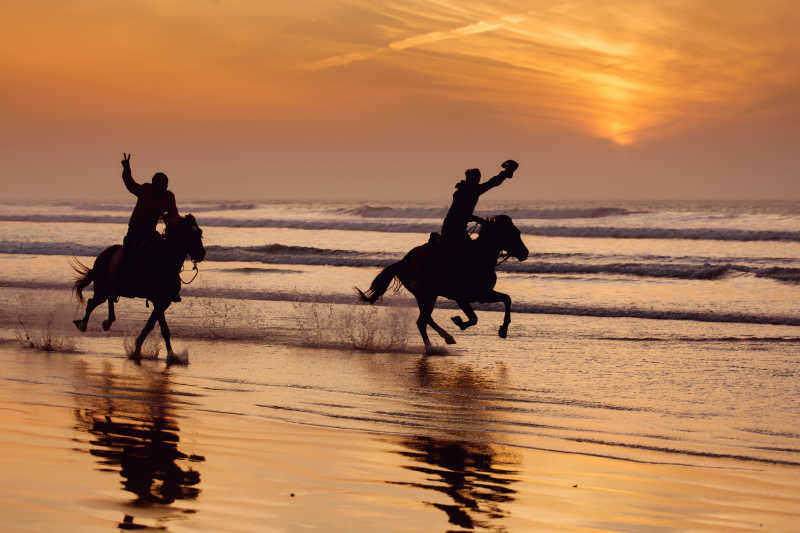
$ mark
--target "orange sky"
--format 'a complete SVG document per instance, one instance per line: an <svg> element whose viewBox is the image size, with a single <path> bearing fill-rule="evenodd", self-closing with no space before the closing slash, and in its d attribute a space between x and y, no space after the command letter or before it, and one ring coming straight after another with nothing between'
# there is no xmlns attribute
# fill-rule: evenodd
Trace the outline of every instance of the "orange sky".
<svg viewBox="0 0 800 533"><path fill-rule="evenodd" d="M0 3L0 112L0 174L10 197L124 197L118 174L120 153L133 152L134 174L147 179L156 169L167 172L178 198L298 197L448 200L453 185L467 167L479 166L491 176L500 161L513 156L523 164L517 181L497 192L495 198L800 198L797 146L800 130L800 21L795 2L787 0L709 2L676 0L654 2L411 0L379 2L363 0L313 0L295 3L246 0L33 1Z"/></svg>

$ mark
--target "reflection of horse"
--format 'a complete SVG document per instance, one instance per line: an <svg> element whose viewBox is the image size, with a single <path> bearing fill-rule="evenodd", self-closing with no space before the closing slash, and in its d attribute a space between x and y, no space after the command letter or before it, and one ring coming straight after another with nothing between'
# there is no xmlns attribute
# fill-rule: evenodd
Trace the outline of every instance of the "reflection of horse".
<svg viewBox="0 0 800 533"><path fill-rule="evenodd" d="M136 340L134 357L138 357L144 340L153 328L157 319L168 351L168 363L175 359L170 340L170 334L164 314L179 290L178 274L187 255L195 262L203 261L206 252L202 242L202 231L192 215L187 215L168 227L165 239L154 239L152 245L135 264L130 276L120 275L123 250L122 246L116 245L107 248L98 255L91 269L79 263L73 267L79 275L74 285L74 289L79 299L83 302L82 290L93 282L94 295L88 301L83 319L73 321L80 331L85 331L91 311L104 302L108 300L109 315L102 325L107 331L115 320L114 303L119 296L144 298L152 302L154 308L146 324Z"/></svg>
<svg viewBox="0 0 800 533"><path fill-rule="evenodd" d="M514 529L506 524L512 513L509 508L518 496L515 485L519 480L520 456L508 447L491 443L499 440L493 432L498 426L505 425L503 412L495 410L498 394L507 388L507 384L495 380L503 376L493 376L468 364L421 357L418 361L410 388L426 392L416 402L411 415L416 422L424 422L411 430L413 434L397 438L401 448L397 453L412 462L403 461L403 468L416 474L413 478L387 482L422 489L423 503L443 511L458 531L474 530L502 532ZM441 495L447 496L451 501L443 500Z"/></svg>
<svg viewBox="0 0 800 533"><path fill-rule="evenodd" d="M477 317L471 306L470 302L503 302L505 306L504 322L499 329L499 336L505 339L510 321L510 296L493 290L497 280L495 269L499 255L504 250L522 262L528 257L528 250L522 241L519 230L507 215L498 215L483 223L477 239L465 241L463 248L454 252L441 243L430 242L412 249L402 260L387 267L375 277L367 293L358 290L362 300L373 303L384 294L395 277L415 296L420 310L417 324L427 352L432 348L426 330L430 324L449 345L455 343L454 338L436 323L431 316L437 297L442 296L454 300L467 316L467 322L457 316L451 319L463 330L477 323Z"/></svg>
<svg viewBox="0 0 800 533"><path fill-rule="evenodd" d="M102 370L96 371L81 362L74 367L81 394L74 395L77 404L74 413L79 427L91 435L89 453L98 460L98 470L118 473L122 478L122 488L136 497L131 503L138 508L157 504L169 505L178 500L195 500L200 493L200 473L184 464L188 462L195 464L205 460L202 456L185 454L179 448L180 437L179 418L173 411L175 400L169 373L139 373L132 375L116 374L106 361ZM125 390L127 395L120 395L119 390Z"/></svg>
<svg viewBox="0 0 800 533"><path fill-rule="evenodd" d="M424 502L446 513L449 522L459 527L472 530L478 528L497 531L507 531L499 522L510 514L503 506L515 500L517 491L510 486L517 481L516 465L497 451L489 444L465 441L454 441L418 435L400 440L404 450L397 453L416 462L402 467L424 476L425 481L416 482L400 481L388 483L399 485L404 485L445 494L453 500L452 504Z"/></svg>

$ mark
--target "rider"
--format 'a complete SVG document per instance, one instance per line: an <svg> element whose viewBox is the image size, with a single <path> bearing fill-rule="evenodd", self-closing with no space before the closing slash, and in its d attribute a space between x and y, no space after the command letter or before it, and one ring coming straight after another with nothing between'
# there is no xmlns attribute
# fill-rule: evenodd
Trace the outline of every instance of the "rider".
<svg viewBox="0 0 800 533"><path fill-rule="evenodd" d="M487 181L480 183L481 174L479 168L465 170L465 179L457 183L451 206L444 220L441 232L441 237L446 244L457 246L463 243L468 238L466 231L467 223L471 221L484 222L481 218L473 214L474 209L481 194L502 183L513 176L514 171L518 168L518 162L511 160L507 160L501 166L505 169Z"/></svg>
<svg viewBox="0 0 800 533"><path fill-rule="evenodd" d="M174 194L167 189L168 181L166 174L158 171L152 178L151 183L138 183L133 179L130 166L130 160L131 154L123 154L122 167L122 179L127 189L137 197L137 202L129 221L128 232L123 241L124 260L129 270L133 270L135 258L140 250L152 242L154 238L160 236L156 228L159 219L163 218L168 226L177 222L179 217ZM175 301L180 301L180 297L176 296ZM178 279L178 290L181 283Z"/></svg>

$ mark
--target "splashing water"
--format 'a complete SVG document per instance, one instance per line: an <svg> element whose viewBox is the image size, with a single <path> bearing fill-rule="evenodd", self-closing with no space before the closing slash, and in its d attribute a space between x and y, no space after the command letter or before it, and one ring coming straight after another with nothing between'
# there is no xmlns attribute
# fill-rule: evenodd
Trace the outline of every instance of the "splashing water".
<svg viewBox="0 0 800 533"><path fill-rule="evenodd" d="M160 353L161 347L161 342L160 338L154 337L148 337L143 344L140 351L140 355L142 359L157 359ZM132 357L135 351L135 346L136 336L125 336L123 339L123 348L126 354L129 358Z"/></svg>
<svg viewBox="0 0 800 533"><path fill-rule="evenodd" d="M58 305L50 311L43 314L37 313L33 315L24 316L20 313L17 317L16 337L25 347L48 352L78 353L74 332L68 327L72 325L69 320L70 311L65 305ZM18 309L26 309L25 305L21 301Z"/></svg>
<svg viewBox="0 0 800 533"><path fill-rule="evenodd" d="M321 347L342 347L370 351L402 351L406 349L414 321L414 309L406 306L387 306L383 307L322 304L305 304L295 303L295 311L300 328L301 343L306 346Z"/></svg>

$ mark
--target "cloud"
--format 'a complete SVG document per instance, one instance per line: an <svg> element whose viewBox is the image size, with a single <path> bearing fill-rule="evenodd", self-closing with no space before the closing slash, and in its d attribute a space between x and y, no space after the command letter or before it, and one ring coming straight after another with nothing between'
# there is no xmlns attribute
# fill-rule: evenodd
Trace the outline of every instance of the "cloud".
<svg viewBox="0 0 800 533"><path fill-rule="evenodd" d="M380 47L367 52L359 52L349 53L333 56L307 64L305 68L311 70L319 70L344 66L355 62L368 60L388 50L399 51L419 47L449 39L454 39L494 31L501 29L506 25L518 24L524 21L526 17L516 16L508 16L499 21L493 22L482 21L445 31L438 31L426 33L391 42L384 47Z"/></svg>
<svg viewBox="0 0 800 533"><path fill-rule="evenodd" d="M467 0L457 4L446 0L427 2L410 0L401 4L390 3L374 9L386 20L381 27L389 40L367 51L347 52L309 63L305 68L319 70L343 67L368 60L402 70L422 72L432 80L438 90L454 99L468 99L486 106L502 108L512 116L540 115L552 109L563 110L559 119L567 123L581 122L586 133L628 144L729 113L730 109L751 105L800 81L796 65L800 55L792 24L800 22L789 1L772 0L757 14L747 2L731 1L723 15L710 5L678 0L665 4L634 4L614 0L601 5L587 1L556 2L500 2L493 5ZM485 66L491 64L492 78L480 75Z"/></svg>

